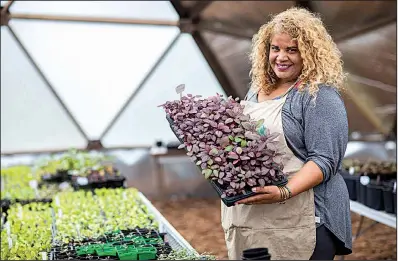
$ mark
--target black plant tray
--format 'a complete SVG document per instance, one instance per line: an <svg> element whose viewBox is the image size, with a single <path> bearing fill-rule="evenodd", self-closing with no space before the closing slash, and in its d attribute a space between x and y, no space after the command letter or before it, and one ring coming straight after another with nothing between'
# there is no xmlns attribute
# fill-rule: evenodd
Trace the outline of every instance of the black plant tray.
<svg viewBox="0 0 398 261"><path fill-rule="evenodd" d="M119 260L118 256L98 256L94 254L92 255L84 255L78 256L76 252L76 247L93 243L106 243L108 238L112 240L111 233L107 233L102 236L96 239L86 238L80 241L76 241L72 239L71 242L54 246L52 248L48 255L50 260L64 260L68 259L79 260ZM145 228L138 228L123 230L119 231L125 236L131 234L135 234L147 238L161 238L163 243L149 244L156 248L157 252L156 257L157 260L161 254L167 254L171 253L172 249L169 243L165 241L165 237L166 233L160 233L156 230L152 230ZM62 249L68 250L63 253L60 253Z"/></svg>
<svg viewBox="0 0 398 261"><path fill-rule="evenodd" d="M67 181L71 181L71 179L72 175L68 174L68 170L56 170L58 171L54 174L46 174L42 176L42 181L50 183L61 183Z"/></svg>
<svg viewBox="0 0 398 261"><path fill-rule="evenodd" d="M87 185L81 185L76 182L76 180L73 180L72 182L72 186L75 190L84 189L82 190L88 189L107 188L119 188L124 187L124 181L127 179L123 176L115 176L115 178L109 179L102 181L89 182Z"/></svg>
<svg viewBox="0 0 398 261"><path fill-rule="evenodd" d="M221 194L222 195L224 191L217 183L212 180L208 180L211 185L226 206L229 207L234 206L236 202L240 201L241 200L259 194L257 193L253 192L249 189L251 188L246 188L244 194L228 197L221 198ZM173 124L174 124L173 120L171 119L169 115L167 115L166 118L168 121L171 129L181 144L184 143L175 132L173 128ZM284 177L284 179L277 182L272 182L272 184L278 186L282 186L286 185L288 181L286 177ZM201 172L201 169L199 165L198 167Z"/></svg>

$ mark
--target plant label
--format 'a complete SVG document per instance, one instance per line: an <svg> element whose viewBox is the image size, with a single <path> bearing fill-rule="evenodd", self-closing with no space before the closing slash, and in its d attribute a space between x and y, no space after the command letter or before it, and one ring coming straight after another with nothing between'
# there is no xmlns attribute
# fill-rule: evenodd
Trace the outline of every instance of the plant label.
<svg viewBox="0 0 398 261"><path fill-rule="evenodd" d="M59 218L63 218L62 217L63 214L61 209L58 209L58 214Z"/></svg>
<svg viewBox="0 0 398 261"><path fill-rule="evenodd" d="M29 184L31 188L36 189L38 187L38 183L37 180L33 180L29 181Z"/></svg>
<svg viewBox="0 0 398 261"><path fill-rule="evenodd" d="M11 249L13 245L12 239L9 235L8 238L8 245L9 249Z"/></svg>
<svg viewBox="0 0 398 261"><path fill-rule="evenodd" d="M360 179L360 183L365 186L366 186L370 183L370 179L369 176L361 176Z"/></svg>
<svg viewBox="0 0 398 261"><path fill-rule="evenodd" d="M88 179L85 177L78 177L76 181L79 185L83 186L88 184Z"/></svg>
<svg viewBox="0 0 398 261"><path fill-rule="evenodd" d="M354 175L355 173L355 169L352 165L349 169L349 173L350 175Z"/></svg>
<svg viewBox="0 0 398 261"><path fill-rule="evenodd" d="M396 192L397 186L396 182L395 180L393 187L393 192Z"/></svg>
<svg viewBox="0 0 398 261"><path fill-rule="evenodd" d="M60 203L58 195L54 197L55 204L56 206L60 206Z"/></svg>
<svg viewBox="0 0 398 261"><path fill-rule="evenodd" d="M69 188L70 187L69 183L65 181L65 182L60 183L59 188L61 190L65 190Z"/></svg>
<svg viewBox="0 0 398 261"><path fill-rule="evenodd" d="M23 216L23 213L22 206L19 206L18 209L18 216L21 220Z"/></svg>
<svg viewBox="0 0 398 261"><path fill-rule="evenodd" d="M179 94L180 94L180 99L182 96L182 94L185 89L185 84L181 84L177 86L176 89L176 93Z"/></svg>
<svg viewBox="0 0 398 261"><path fill-rule="evenodd" d="M10 236L11 232L10 224L8 221L5 225L6 231L8 236Z"/></svg>
<svg viewBox="0 0 398 261"><path fill-rule="evenodd" d="M41 252L42 261L43 260L48 260L47 255L47 253L45 252Z"/></svg>

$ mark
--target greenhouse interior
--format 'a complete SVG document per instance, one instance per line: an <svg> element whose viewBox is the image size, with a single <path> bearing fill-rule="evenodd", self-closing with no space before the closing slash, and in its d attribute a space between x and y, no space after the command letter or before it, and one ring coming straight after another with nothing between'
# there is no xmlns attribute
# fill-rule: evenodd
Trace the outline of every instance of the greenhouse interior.
<svg viewBox="0 0 398 261"><path fill-rule="evenodd" d="M249 58L253 35L273 16L297 5L318 14L341 52L348 86L342 95L348 116L349 138L342 165L342 174L349 194L353 245L351 254L343 256L336 255L334 259L359 260L397 260L396 215L397 211L396 180L397 70L396 66L397 36L397 2L393 1L172 1L1 1L1 260L59 260L63 259L94 260L225 260L229 258L221 218L222 205L227 203L225 192L220 193L221 172L217 171L219 157L195 160L199 147L182 145L182 132L176 132L165 111L166 102L212 97L232 97L233 101L244 99L249 89L251 64ZM242 137L229 135L226 141L244 147Z"/></svg>

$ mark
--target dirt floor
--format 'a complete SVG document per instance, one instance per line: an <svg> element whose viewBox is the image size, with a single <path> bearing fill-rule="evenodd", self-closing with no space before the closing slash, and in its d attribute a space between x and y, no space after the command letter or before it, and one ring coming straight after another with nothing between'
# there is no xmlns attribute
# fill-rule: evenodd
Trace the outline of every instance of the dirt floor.
<svg viewBox="0 0 398 261"><path fill-rule="evenodd" d="M151 201L154 205L189 243L200 253L206 252L214 255L219 259L228 260L225 244L224 237L220 222L220 201L217 199L181 199L167 202ZM397 255L396 250L396 230L382 224L377 224L354 241L353 255L345 256L345 260L396 260ZM352 213L353 230L353 234L355 234L360 219L359 215ZM366 227L374 222L366 217L363 226Z"/></svg>

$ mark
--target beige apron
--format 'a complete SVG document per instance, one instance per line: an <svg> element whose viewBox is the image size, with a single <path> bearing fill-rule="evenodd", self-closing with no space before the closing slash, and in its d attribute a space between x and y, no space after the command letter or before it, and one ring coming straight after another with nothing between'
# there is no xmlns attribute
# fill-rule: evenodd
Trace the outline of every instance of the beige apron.
<svg viewBox="0 0 398 261"><path fill-rule="evenodd" d="M225 233L225 238L228 251L229 260L237 260L241 259L242 251L249 248L264 247L268 248L271 255L271 260L308 260L311 256L315 247L316 236L314 196L312 189L287 200L285 204L240 205L227 207L221 202L221 214L222 226ZM286 153L283 161L285 173L289 174L288 179L303 166L303 162L296 158L291 150L287 146L284 136L281 117L282 107L286 99L287 93L281 98L276 100L269 100L258 103L242 100L241 104L245 106L244 113L249 115L256 120L264 119L264 126L272 132L280 132L278 150Z"/></svg>

